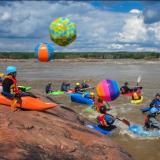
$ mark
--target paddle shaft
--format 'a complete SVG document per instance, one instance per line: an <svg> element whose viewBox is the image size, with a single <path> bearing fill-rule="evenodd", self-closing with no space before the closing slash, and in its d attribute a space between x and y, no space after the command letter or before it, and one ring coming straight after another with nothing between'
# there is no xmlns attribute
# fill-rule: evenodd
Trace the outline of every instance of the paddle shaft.
<svg viewBox="0 0 160 160"><path fill-rule="evenodd" d="M120 121L129 126L130 126L130 122L129 121L125 119L121 119L118 117L115 118ZM109 115L113 117L115 117L113 115L106 113Z"/></svg>

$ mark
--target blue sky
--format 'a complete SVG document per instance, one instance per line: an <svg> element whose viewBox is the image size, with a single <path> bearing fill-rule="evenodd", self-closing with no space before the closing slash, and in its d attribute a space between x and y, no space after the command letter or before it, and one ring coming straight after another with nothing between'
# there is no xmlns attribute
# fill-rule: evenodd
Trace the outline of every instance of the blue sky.
<svg viewBox="0 0 160 160"><path fill-rule="evenodd" d="M160 18L159 14L160 8L160 1L132 1L134 0L126 1L115 1L108 0L104 1L93 1L75 0L73 1L4 1L0 1L0 47L1 51L33 51L36 45L41 42L51 42L49 36L48 27L53 20L59 17L69 17L73 21L74 21L77 27L77 39L71 44L65 47L61 47L54 44L55 51L65 51L69 52L74 51L97 51L95 52L107 51L160 51Z"/></svg>

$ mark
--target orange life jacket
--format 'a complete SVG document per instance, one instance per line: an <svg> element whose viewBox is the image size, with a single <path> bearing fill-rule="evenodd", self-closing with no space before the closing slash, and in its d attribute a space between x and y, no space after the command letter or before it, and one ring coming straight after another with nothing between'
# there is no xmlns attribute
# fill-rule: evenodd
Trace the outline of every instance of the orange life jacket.
<svg viewBox="0 0 160 160"><path fill-rule="evenodd" d="M7 78L11 80L12 80L13 84L10 88L12 94L13 93L20 93L20 91L17 86L17 80L10 75L6 75L8 76L5 76L5 80Z"/></svg>
<svg viewBox="0 0 160 160"><path fill-rule="evenodd" d="M103 114L98 117L98 121L99 121L101 125L106 127L107 125L107 123L105 119L105 114Z"/></svg>
<svg viewBox="0 0 160 160"><path fill-rule="evenodd" d="M137 100L141 99L141 97L140 93L134 92L132 94L132 98L133 100Z"/></svg>

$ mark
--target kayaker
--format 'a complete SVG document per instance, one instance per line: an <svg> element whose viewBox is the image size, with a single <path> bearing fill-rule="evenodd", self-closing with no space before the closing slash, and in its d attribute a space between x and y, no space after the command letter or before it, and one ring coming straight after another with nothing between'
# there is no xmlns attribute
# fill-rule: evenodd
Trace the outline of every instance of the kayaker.
<svg viewBox="0 0 160 160"><path fill-rule="evenodd" d="M144 125L145 129L154 129L155 128L160 129L160 123L156 118L157 116L160 112L156 107L152 107L149 111L149 113L146 117L145 122L145 127Z"/></svg>
<svg viewBox="0 0 160 160"><path fill-rule="evenodd" d="M140 100L141 98L141 90L138 88L139 89L135 88L134 87L132 94L132 100Z"/></svg>
<svg viewBox="0 0 160 160"><path fill-rule="evenodd" d="M83 92L81 90L81 86L79 82L77 82L75 88L74 88L76 93L81 92Z"/></svg>
<svg viewBox="0 0 160 160"><path fill-rule="evenodd" d="M160 109L160 94L158 92L155 96L155 97L150 104L150 108L155 107L159 109Z"/></svg>
<svg viewBox="0 0 160 160"><path fill-rule="evenodd" d="M21 98L21 97L26 96L30 96L36 98L37 98L36 96L29 92L20 92L22 91L18 89L17 84L16 76L17 74L17 70L15 66L9 66L6 68L6 72L7 76L6 75L2 83L2 85L3 89L2 94L6 97L10 99L13 99L13 101L11 105L11 107L14 111L16 109L15 106L16 103L20 103L20 104L22 103Z"/></svg>
<svg viewBox="0 0 160 160"><path fill-rule="evenodd" d="M82 89L85 89L90 87L88 83L86 83L88 82L84 80L81 85Z"/></svg>
<svg viewBox="0 0 160 160"><path fill-rule="evenodd" d="M53 91L52 84L50 81L46 86L45 91L47 95L48 93Z"/></svg>
<svg viewBox="0 0 160 160"><path fill-rule="evenodd" d="M128 86L128 82L125 82L123 86L120 88L121 94L126 94L130 92L131 92L131 90Z"/></svg>
<svg viewBox="0 0 160 160"><path fill-rule="evenodd" d="M64 80L61 85L61 91L63 91L67 92L70 88L70 83L68 83Z"/></svg>
<svg viewBox="0 0 160 160"><path fill-rule="evenodd" d="M103 112L111 109L111 108L109 104L105 102L100 98L96 98L98 99L95 99L94 105L97 111L97 112L101 113L105 113Z"/></svg>
<svg viewBox="0 0 160 160"><path fill-rule="evenodd" d="M102 114L97 117L98 122L101 127L106 128L107 127L112 128L113 125L116 119L116 118L108 114ZM105 110L104 112L106 112Z"/></svg>
<svg viewBox="0 0 160 160"><path fill-rule="evenodd" d="M17 82L16 78L17 70L15 66L9 66L6 68L6 72L7 76L6 75L2 83L3 88L3 92L2 92L4 96L5 96L12 99L15 97L15 94L19 94L20 92L20 91L17 86Z"/></svg>

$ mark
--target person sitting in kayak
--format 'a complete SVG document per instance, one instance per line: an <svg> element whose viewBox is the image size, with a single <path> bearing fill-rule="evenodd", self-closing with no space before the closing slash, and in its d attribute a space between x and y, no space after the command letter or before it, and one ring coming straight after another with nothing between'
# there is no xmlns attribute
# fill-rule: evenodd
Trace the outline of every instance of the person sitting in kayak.
<svg viewBox="0 0 160 160"><path fill-rule="evenodd" d="M116 119L116 118L106 113L105 112L107 111L104 110L104 113L106 114L102 114L97 117L98 122L100 126L100 127L105 129L106 128L112 128L115 126L113 125Z"/></svg>
<svg viewBox="0 0 160 160"><path fill-rule="evenodd" d="M75 87L74 90L75 88L75 93L82 92L81 90L81 86L79 82L77 82Z"/></svg>
<svg viewBox="0 0 160 160"><path fill-rule="evenodd" d="M136 88L134 88L132 94L132 100L140 100L141 98L141 90Z"/></svg>
<svg viewBox="0 0 160 160"><path fill-rule="evenodd" d="M156 107L152 107L149 111L149 114L146 116L144 128L147 129L151 129L155 128L160 129L160 123L156 118L157 116L160 112Z"/></svg>
<svg viewBox="0 0 160 160"><path fill-rule="evenodd" d="M63 91L67 92L70 88L70 83L68 83L65 81L64 80L61 86L61 91Z"/></svg>
<svg viewBox="0 0 160 160"><path fill-rule="evenodd" d="M2 94L6 97L13 100L13 104L12 102L11 107L14 111L16 109L15 106L16 103L20 103L20 104L22 103L21 98L21 97L26 96L30 96L36 98L37 98L36 96L29 92L20 92L22 91L18 89L17 84L16 76L17 74L17 70L15 66L9 66L6 68L6 72L7 76L6 75L2 83L2 85L3 89Z"/></svg>
<svg viewBox="0 0 160 160"><path fill-rule="evenodd" d="M106 111L111 109L110 105L102 100L103 99L99 98L97 99L96 99L94 103L94 107L96 108L97 112L102 113L104 113L105 109Z"/></svg>
<svg viewBox="0 0 160 160"><path fill-rule="evenodd" d="M130 92L131 92L131 90L128 86L128 82L126 82L123 84L125 85L120 88L121 94L126 94Z"/></svg>
<svg viewBox="0 0 160 160"><path fill-rule="evenodd" d="M47 95L48 93L53 91L52 84L50 81L46 86L45 91Z"/></svg>
<svg viewBox="0 0 160 160"><path fill-rule="evenodd" d="M87 85L87 81L84 80L81 85L82 89L86 89L90 87L88 83Z"/></svg>
<svg viewBox="0 0 160 160"><path fill-rule="evenodd" d="M155 96L155 97L150 104L150 108L155 107L158 109L160 109L160 94L158 92Z"/></svg>
<svg viewBox="0 0 160 160"><path fill-rule="evenodd" d="M16 74L17 72L16 67L12 66L8 66L6 70L7 77L6 75L2 83L3 89L2 94L7 97L11 99L12 99L16 96L15 95L20 93L20 91L17 86Z"/></svg>

